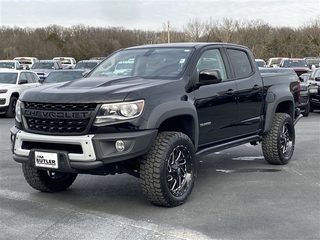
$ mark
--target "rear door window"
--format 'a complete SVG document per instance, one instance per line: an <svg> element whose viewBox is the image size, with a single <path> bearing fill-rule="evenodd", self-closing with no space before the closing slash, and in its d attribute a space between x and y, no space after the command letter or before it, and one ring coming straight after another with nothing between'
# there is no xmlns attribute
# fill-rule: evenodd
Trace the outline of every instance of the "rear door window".
<svg viewBox="0 0 320 240"><path fill-rule="evenodd" d="M241 50L235 49L227 49L227 51L231 60L233 69L235 74L235 77L238 78L244 78L249 76L253 73L253 69L248 56L246 52Z"/></svg>

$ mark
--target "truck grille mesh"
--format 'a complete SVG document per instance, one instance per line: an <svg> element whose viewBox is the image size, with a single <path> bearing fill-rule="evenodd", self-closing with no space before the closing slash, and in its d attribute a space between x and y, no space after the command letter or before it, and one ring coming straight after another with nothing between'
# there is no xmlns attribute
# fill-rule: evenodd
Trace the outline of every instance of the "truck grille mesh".
<svg viewBox="0 0 320 240"><path fill-rule="evenodd" d="M31 114L25 115L26 124L29 131L34 132L51 133L60 134L58 133L65 134L65 133L72 134L72 133L77 134L84 133L87 129L91 120L90 116L94 116L93 112L95 111L97 104L74 104L66 103L68 104L54 103L44 103L24 102L25 110L35 113L41 112L41 114ZM77 113L82 113L84 112L89 113L88 117L84 117ZM49 113L54 113L55 115L53 118ZM56 116L64 116L60 118ZM67 117L71 115L73 117Z"/></svg>

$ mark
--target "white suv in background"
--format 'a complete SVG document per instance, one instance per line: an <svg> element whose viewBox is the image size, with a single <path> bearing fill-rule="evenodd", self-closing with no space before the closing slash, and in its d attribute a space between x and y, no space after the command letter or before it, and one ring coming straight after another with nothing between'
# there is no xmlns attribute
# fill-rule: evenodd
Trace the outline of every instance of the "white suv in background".
<svg viewBox="0 0 320 240"><path fill-rule="evenodd" d="M23 66L21 65L20 64L17 60L0 60L0 69L19 69L17 70L23 69Z"/></svg>
<svg viewBox="0 0 320 240"><path fill-rule="evenodd" d="M20 64L21 65L22 65L24 69L30 69L32 65L36 62L39 62L38 58L34 57L16 57L12 60L17 60Z"/></svg>
<svg viewBox="0 0 320 240"><path fill-rule="evenodd" d="M76 61L73 57L54 57L53 60L60 60L61 64L62 64L63 68L71 69L75 68L77 62Z"/></svg>
<svg viewBox="0 0 320 240"><path fill-rule="evenodd" d="M30 88L36 87L41 85L39 82L39 77L35 72L27 70L21 70L1 69L0 72L0 114L5 114L6 117L15 117L15 108L17 100L22 92Z"/></svg>

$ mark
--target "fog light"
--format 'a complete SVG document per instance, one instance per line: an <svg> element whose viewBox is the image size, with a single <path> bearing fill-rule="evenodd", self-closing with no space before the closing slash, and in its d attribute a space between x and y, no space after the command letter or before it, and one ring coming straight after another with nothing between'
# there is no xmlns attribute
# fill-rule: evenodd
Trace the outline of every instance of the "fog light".
<svg viewBox="0 0 320 240"><path fill-rule="evenodd" d="M121 152L125 150L125 145L124 141L120 140L117 140L115 144L115 147L118 152Z"/></svg>

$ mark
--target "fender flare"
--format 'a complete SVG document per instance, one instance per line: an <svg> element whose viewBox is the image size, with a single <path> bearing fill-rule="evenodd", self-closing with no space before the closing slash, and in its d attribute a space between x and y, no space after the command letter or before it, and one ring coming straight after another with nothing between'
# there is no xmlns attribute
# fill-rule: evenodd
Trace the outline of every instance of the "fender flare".
<svg viewBox="0 0 320 240"><path fill-rule="evenodd" d="M289 107L287 112L293 119L294 115L294 113L295 107L294 109L295 104L293 96L291 92L287 90L285 90L277 85L275 86L277 87L272 87L268 90L265 98L266 102L265 111L265 120L264 133L270 130L272 125L275 114L277 109L280 104L284 102L288 102L289 103Z"/></svg>
<svg viewBox="0 0 320 240"><path fill-rule="evenodd" d="M162 123L166 120L170 118L184 115L188 115L189 116L193 119L194 127L192 136L190 137L194 143L195 149L197 149L199 137L199 128L197 111L192 103L187 101L177 101L173 102L166 102L159 105L154 108L151 112L148 118L146 126L147 129L155 128L159 128Z"/></svg>

